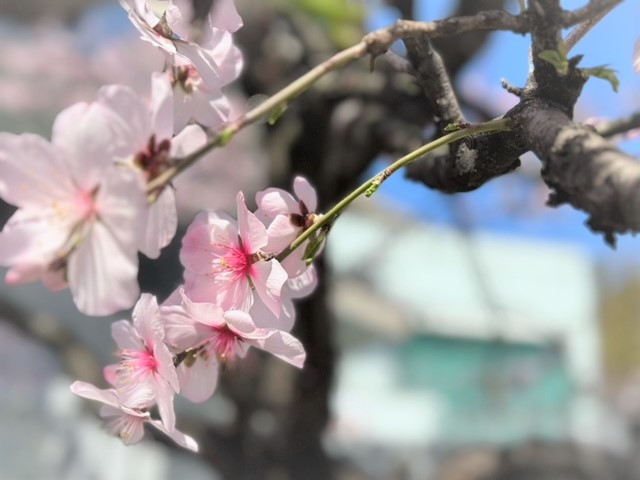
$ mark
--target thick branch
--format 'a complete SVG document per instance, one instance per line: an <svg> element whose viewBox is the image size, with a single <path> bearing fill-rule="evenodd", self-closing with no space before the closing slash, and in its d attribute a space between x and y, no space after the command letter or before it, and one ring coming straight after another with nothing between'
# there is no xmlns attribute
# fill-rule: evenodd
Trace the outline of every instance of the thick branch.
<svg viewBox="0 0 640 480"><path fill-rule="evenodd" d="M553 205L568 203L589 213L590 217L587 223L592 230L604 233L606 241L611 245L615 245L615 233L640 232L640 164L632 157L625 154L599 135L591 128L573 123L567 115L555 105L539 100L530 102L522 110L518 118L524 136L533 152L544 161L543 179L554 191L548 202Z"/></svg>
<svg viewBox="0 0 640 480"><path fill-rule="evenodd" d="M436 122L441 133L449 123L464 123L464 117L460 108L448 74L440 56L432 47L429 37L423 34L408 37L404 39L409 59L414 68L414 74L431 105L436 117Z"/></svg>
<svg viewBox="0 0 640 480"><path fill-rule="evenodd" d="M635 129L640 129L640 110L626 117L614 120L598 123L595 127L597 132L602 136L606 138L621 134L623 134Z"/></svg>

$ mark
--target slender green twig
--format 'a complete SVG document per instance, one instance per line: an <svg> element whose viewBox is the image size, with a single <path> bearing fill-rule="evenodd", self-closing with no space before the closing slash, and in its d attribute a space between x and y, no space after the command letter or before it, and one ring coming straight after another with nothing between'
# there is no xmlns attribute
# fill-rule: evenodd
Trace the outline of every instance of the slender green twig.
<svg viewBox="0 0 640 480"><path fill-rule="evenodd" d="M302 233L291 243L290 247L277 256L280 261L287 256L313 235L318 230L334 221L341 212L357 198L362 195L371 196L384 181L399 169L420 158L429 152L446 145L470 136L482 133L509 130L509 119L503 118L483 123L469 126L443 136L425 145L397 160L383 171L366 181L346 196L325 214L319 217L313 225Z"/></svg>
<svg viewBox="0 0 640 480"><path fill-rule="evenodd" d="M170 183L177 175L215 148L223 146L228 143L239 130L258 121L280 106L285 105L309 88L319 79L328 73L364 56L367 52L367 43L363 40L354 46L341 51L297 79L256 107L232 122L203 146L185 157L176 160L174 164L147 184L147 194L152 196L156 190L160 190Z"/></svg>

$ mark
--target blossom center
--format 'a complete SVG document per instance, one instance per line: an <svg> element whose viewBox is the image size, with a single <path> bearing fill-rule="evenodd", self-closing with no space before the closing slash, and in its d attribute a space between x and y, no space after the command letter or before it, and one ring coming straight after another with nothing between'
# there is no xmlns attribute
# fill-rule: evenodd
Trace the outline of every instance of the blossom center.
<svg viewBox="0 0 640 480"><path fill-rule="evenodd" d="M142 350L124 349L120 351L121 360L119 372L129 375L144 374L157 373L159 364L153 352L146 349Z"/></svg>
<svg viewBox="0 0 640 480"><path fill-rule="evenodd" d="M223 361L232 360L235 356L235 351L236 343L243 340L235 333L229 329L227 325L213 327L214 333L212 340L212 346L217 356Z"/></svg>
<svg viewBox="0 0 640 480"><path fill-rule="evenodd" d="M80 217L84 220L91 220L97 215L97 211L95 199L95 195L96 191L86 190L82 189L75 197L73 203L78 212Z"/></svg>
<svg viewBox="0 0 640 480"><path fill-rule="evenodd" d="M232 272L235 276L248 275L250 274L251 266L251 256L241 247L230 247L222 259L222 264L223 268Z"/></svg>
<svg viewBox="0 0 640 480"><path fill-rule="evenodd" d="M136 154L133 161L136 166L145 172L146 177L148 182L158 176L165 170L169 163L171 143L170 139L164 139L158 143L154 133L149 138L146 148Z"/></svg>

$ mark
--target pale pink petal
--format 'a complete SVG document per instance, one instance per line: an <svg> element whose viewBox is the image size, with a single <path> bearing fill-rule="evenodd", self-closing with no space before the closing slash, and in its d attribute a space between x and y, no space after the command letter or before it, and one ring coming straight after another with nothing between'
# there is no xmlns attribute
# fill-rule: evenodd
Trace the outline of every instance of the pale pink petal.
<svg viewBox="0 0 640 480"><path fill-rule="evenodd" d="M224 316L228 328L242 338L265 338L269 333L268 331L256 328L252 318L247 312L236 310L232 310L225 312Z"/></svg>
<svg viewBox="0 0 640 480"><path fill-rule="evenodd" d="M259 208L268 218L274 218L279 215L283 215L287 216L293 212L299 212L298 202L294 199L292 195L282 189L274 188L268 188L268 189L261 191L256 194L256 201Z"/></svg>
<svg viewBox="0 0 640 480"><path fill-rule="evenodd" d="M237 309L248 311L253 301L253 296L249 282L245 276L234 282L218 281L213 277L209 275L195 275L185 270L184 281L185 279L185 292L193 302L213 303L225 309Z"/></svg>
<svg viewBox="0 0 640 480"><path fill-rule="evenodd" d="M288 333L281 331L274 331L271 335L264 339L248 340L246 342L266 351L279 358L299 368L303 366L306 356L304 349L300 341Z"/></svg>
<svg viewBox="0 0 640 480"><path fill-rule="evenodd" d="M126 131L117 130L118 154L132 154L142 145L146 145L151 133L151 121L149 109L145 101L128 86L118 85L106 85L99 90L97 96L97 102L112 110L119 120L125 123ZM166 133L169 138L172 133L170 127ZM119 121L113 128L122 127ZM166 110L165 114L170 114L170 110ZM165 98L165 102L170 101Z"/></svg>
<svg viewBox="0 0 640 480"><path fill-rule="evenodd" d="M12 279L11 283L23 283L37 279L45 272L67 240L73 222L67 224L60 221L55 211L42 208L40 209L20 209L12 215L0 233L0 265L13 267Z"/></svg>
<svg viewBox="0 0 640 480"><path fill-rule="evenodd" d="M168 345L178 351L186 350L196 344L203 336L195 321L189 317L180 305L173 305L169 306L162 306L161 310L163 321L165 328L165 340Z"/></svg>
<svg viewBox="0 0 640 480"><path fill-rule="evenodd" d="M133 327L136 333L143 341L147 347L153 347L155 342L163 340L164 334L164 329L160 319L160 310L155 296L147 293L142 293L132 313Z"/></svg>
<svg viewBox="0 0 640 480"><path fill-rule="evenodd" d="M133 325L128 320L118 320L120 321L113 322L111 326L111 334L117 345L120 350L130 349L133 350L141 350L145 348Z"/></svg>
<svg viewBox="0 0 640 480"><path fill-rule="evenodd" d="M264 329L290 331L293 327L296 315L296 311L290 296L286 292L286 283L281 297L281 302L282 308L279 316L277 316L270 310L266 306L259 297L255 298L254 302L249 312L252 318L255 323L256 327Z"/></svg>
<svg viewBox="0 0 640 480"><path fill-rule="evenodd" d="M271 311L278 317L281 309L280 299L282 286L286 281L288 277L286 272L277 260L272 260L267 262L261 261L252 265L252 281L257 294Z"/></svg>
<svg viewBox="0 0 640 480"><path fill-rule="evenodd" d="M171 2L164 13L167 23L173 32L179 36L182 39L186 40L192 37L192 31L193 29L192 22L194 14L192 1L188 0L171 0Z"/></svg>
<svg viewBox="0 0 640 480"><path fill-rule="evenodd" d="M19 285L33 282L38 280L44 276L47 270L47 264L43 263L37 263L23 262L10 268L5 275L5 280L8 285Z"/></svg>
<svg viewBox="0 0 640 480"><path fill-rule="evenodd" d="M85 239L69 258L68 267L68 281L76 305L81 312L90 315L108 315L130 307L134 304L139 294L139 288L137 280L138 260L135 250L125 249L115 239L111 232L100 222L96 222L87 235Z"/></svg>
<svg viewBox="0 0 640 480"><path fill-rule="evenodd" d="M267 230L260 220L246 208L244 196L240 191L237 196L237 205L238 229L242 242L244 251L252 254L256 252L267 245L268 239Z"/></svg>
<svg viewBox="0 0 640 480"><path fill-rule="evenodd" d="M166 434L174 441L179 445L192 451L198 452L198 445L196 441L191 437L176 429L172 432L167 431L162 422L157 420L151 419L147 421L156 428Z"/></svg>
<svg viewBox="0 0 640 480"><path fill-rule="evenodd" d="M101 186L96 196L95 207L98 214L100 223L104 224L120 245L123 250L128 252L135 251L143 244L146 232L146 220L149 209L146 196L140 185L138 174L133 170L112 166L102 172Z"/></svg>
<svg viewBox="0 0 640 480"><path fill-rule="evenodd" d="M192 153L205 144L207 139L204 130L200 127L196 125L189 125L182 129L171 141L171 148L170 153L172 157L182 157Z"/></svg>
<svg viewBox="0 0 640 480"><path fill-rule="evenodd" d="M135 129L127 122L127 118L123 112L116 112L109 107L95 101L84 108L70 107L59 114L53 126L52 143L65 152L70 174L78 187L83 190L91 190L101 182L101 175L105 167L113 163L114 157L133 152L133 146L139 144Z"/></svg>
<svg viewBox="0 0 640 480"><path fill-rule="evenodd" d="M71 392L81 397L91 400L97 401L111 406L118 409L120 405L116 390L112 389L102 390L104 389L99 389L93 385L82 381L76 381L71 384L70 388Z"/></svg>
<svg viewBox="0 0 640 480"><path fill-rule="evenodd" d="M227 247L237 246L238 233L233 221L229 219L206 212L200 212L188 228L187 232L183 238L180 253L180 260L186 270L205 275L211 272L213 262L219 255L223 255Z"/></svg>
<svg viewBox="0 0 640 480"><path fill-rule="evenodd" d="M214 393L218 383L219 371L219 364L216 356L207 354L205 357L198 356L193 364L188 366L183 362L177 368L181 389L179 394L196 403L200 403L209 399Z"/></svg>
<svg viewBox="0 0 640 480"><path fill-rule="evenodd" d="M241 18L236 9L234 0L216 0L210 14L211 23L213 27L222 29L231 32L237 31L243 24L242 18Z"/></svg>
<svg viewBox="0 0 640 480"><path fill-rule="evenodd" d="M317 207L317 195L315 190L308 181L307 179L301 176L295 177L293 186L294 192L300 201L304 202L304 203L308 210L308 211L312 213L316 211Z"/></svg>
<svg viewBox="0 0 640 480"><path fill-rule="evenodd" d="M66 275L63 269L54 271L48 270L42 277L42 283L48 290L53 291L60 291L64 289L68 288L68 283L66 280Z"/></svg>
<svg viewBox="0 0 640 480"><path fill-rule="evenodd" d="M174 43L177 54L192 63L200 75L203 81L212 88L219 88L224 85L221 80L221 69L212 56L210 52L204 49L200 46L193 43L176 40Z"/></svg>
<svg viewBox="0 0 640 480"><path fill-rule="evenodd" d="M160 254L161 249L168 245L175 235L177 228L177 214L175 196L173 189L170 186L165 188L153 204L149 208L149 213L147 217L147 222L145 240L144 244L140 247L140 251L148 257L153 259L157 258Z"/></svg>
<svg viewBox="0 0 640 480"><path fill-rule="evenodd" d="M161 307L168 306L166 307L173 306L179 306L182 300L180 291L185 287L182 285L180 285L162 302Z"/></svg>
<svg viewBox="0 0 640 480"><path fill-rule="evenodd" d="M156 135L156 141L160 142L165 139L171 139L174 131L173 124L174 120L173 115L173 89L168 74L160 72L154 72L152 75L151 100L152 101L151 110L152 119L151 122L151 131Z"/></svg>
<svg viewBox="0 0 640 480"><path fill-rule="evenodd" d="M145 418L127 413L115 407L104 405L100 410L100 416L105 419L105 428L111 435L119 437L125 445L130 445L138 442L144 437L144 428Z"/></svg>
<svg viewBox="0 0 640 480"><path fill-rule="evenodd" d="M174 90L174 119L175 129L179 130L191 122L194 121L206 127L215 129L221 125L229 119L231 108L229 100L219 89L212 92L204 90L198 86L194 86L192 92L187 92L182 88L178 86Z"/></svg>
<svg viewBox="0 0 640 480"><path fill-rule="evenodd" d="M217 35L212 40L208 47L209 53L220 68L218 84L216 85L207 84L210 89L220 88L236 80L240 75L242 71L244 63L242 52L233 42L232 35L224 31L219 31Z"/></svg>
<svg viewBox="0 0 640 480"><path fill-rule="evenodd" d="M175 424L176 420L173 402L174 396L174 389L167 383L160 381L156 383L156 400L160 417L168 432L173 432L175 429ZM178 379L174 369L175 380L177 385Z"/></svg>
<svg viewBox="0 0 640 480"><path fill-rule="evenodd" d="M277 215L270 224L267 229L268 239L268 243L265 250L271 253L278 254L290 245L292 241L296 238L299 228L293 225L288 215Z"/></svg>
<svg viewBox="0 0 640 480"><path fill-rule="evenodd" d="M19 136L6 133L0 133L0 194L5 201L19 207L33 207L37 208L50 207L57 200L67 200L76 190L69 175L69 169L62 151L37 135L25 134Z"/></svg>
<svg viewBox="0 0 640 480"><path fill-rule="evenodd" d="M209 303L201 303L193 302L183 290L182 297L182 306L186 314L193 320L206 325L215 327L224 325L226 323L223 310L220 306Z"/></svg>
<svg viewBox="0 0 640 480"><path fill-rule="evenodd" d="M638 39L635 44L634 52L633 57L633 62L634 70L638 73L640 73L640 39Z"/></svg>
<svg viewBox="0 0 640 480"><path fill-rule="evenodd" d="M309 265L306 270L297 276L289 279L286 285L287 291L290 294L292 298L302 298L310 295L316 288L318 281L317 272L314 265Z"/></svg>
<svg viewBox="0 0 640 480"><path fill-rule="evenodd" d="M103 375L106 380L110 385L115 386L117 383L117 371L119 367L119 364L111 364L103 367Z"/></svg>

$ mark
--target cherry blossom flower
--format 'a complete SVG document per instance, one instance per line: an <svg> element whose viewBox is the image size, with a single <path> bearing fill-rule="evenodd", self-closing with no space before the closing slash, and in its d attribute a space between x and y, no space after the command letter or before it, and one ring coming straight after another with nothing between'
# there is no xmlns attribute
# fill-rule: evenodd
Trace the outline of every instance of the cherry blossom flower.
<svg viewBox="0 0 640 480"><path fill-rule="evenodd" d="M293 188L297 198L293 197L289 192L278 188L269 188L256 194L256 201L258 205L257 216L268 223L269 249L275 252L279 252L283 250L303 231L312 226L318 216L315 212L317 205L317 195L314 189L304 177L298 176L294 179Z"/></svg>
<svg viewBox="0 0 640 480"><path fill-rule="evenodd" d="M106 420L106 428L109 433L120 438L126 446L139 442L144 434L144 424L148 423L167 435L179 445L197 453L198 446L194 439L176 429L170 430L160 421L153 419L147 410L130 408L121 404L118 392L114 389L98 389L94 385L76 380L70 387L71 392L84 398L97 401L103 404L100 410L100 416Z"/></svg>
<svg viewBox="0 0 640 480"><path fill-rule="evenodd" d="M267 249L274 252L279 252L287 248L296 237L305 230L313 225L319 215L315 211L317 207L317 195L314 189L304 177L298 176L294 179L293 189L297 198L293 197L290 193L278 188L269 188L256 194L256 201L259 207L255 214L268 226L269 243ZM314 268L308 265L304 258L309 241L306 241L284 259L282 265L289 277L282 294L282 298L300 298L308 295L314 290L317 283L317 276ZM292 324L293 320L284 318L284 325Z"/></svg>
<svg viewBox="0 0 640 480"><path fill-rule="evenodd" d="M162 74L157 73L152 76L152 104L150 108L135 92L125 86L113 85L101 88L98 93L96 102L113 112L115 127L120 133L112 160L135 167L141 174L141 186L159 175L167 168L170 158L184 155L194 150L206 141L205 133L197 126L189 126L173 138L173 113L171 88L163 81ZM139 250L150 258L157 258L161 251L174 237L177 226L177 215L173 188L164 188L159 194L150 208L146 222L145 240L139 245Z"/></svg>
<svg viewBox="0 0 640 480"><path fill-rule="evenodd" d="M164 342L164 327L161 321L160 309L154 296L143 293L133 311L133 324L125 320L115 322L112 326L112 335L119 348L118 354L121 359L115 371L115 384L121 403L131 408L146 408L157 402L160 415L168 431L173 431L175 424L175 414L173 408L173 396L180 388L172 356Z"/></svg>
<svg viewBox="0 0 640 480"><path fill-rule="evenodd" d="M640 73L640 39L638 39L635 44L635 46L633 56L633 62L634 70L638 73Z"/></svg>
<svg viewBox="0 0 640 480"><path fill-rule="evenodd" d="M106 315L131 306L139 294L137 279L137 250L143 239L148 206L137 176L134 172L119 168L112 162L120 137L113 113L102 105L81 103L68 108L59 114L54 124L51 144L37 135L0 134L0 197L19 208L0 232L0 264L10 267L5 280L11 284L25 283L41 279L49 289L70 288L79 310L89 315Z"/></svg>
<svg viewBox="0 0 640 480"><path fill-rule="evenodd" d="M152 2L145 0L120 0L121 5L127 11L132 22L141 34L141 38L162 49L170 55L181 57L189 62L198 71L204 82L213 88L219 88L230 80L225 73L233 69L225 66L225 60L237 60L239 52L229 54L233 48L230 32L236 31L243 24L232 0L223 0L218 2L205 20L201 31L195 31L191 23L193 16L193 8L190 0L173 0L165 2Z"/></svg>
<svg viewBox="0 0 640 480"><path fill-rule="evenodd" d="M280 297L282 286L287 279L287 274L273 255L262 250L269 242L266 228L255 215L247 209L243 194L239 193L237 197L237 224L225 215L206 212L197 215L183 238L180 258L185 270L185 291L195 301L211 302L226 310L238 309L248 311L253 301L252 288L265 304L275 315L279 315L281 310Z"/></svg>
<svg viewBox="0 0 640 480"><path fill-rule="evenodd" d="M213 393L217 384L219 365L245 356L249 347L253 346L266 351L283 360L299 368L303 365L305 357L304 349L299 341L286 332L271 328L258 328L249 313L238 310L225 310L214 304L193 302L186 294L183 287L177 290L182 302L178 305L163 306L162 310L165 323L167 343L183 351L183 360L178 368L181 390L181 394L195 402L202 402L209 398Z"/></svg>
<svg viewBox="0 0 640 480"><path fill-rule="evenodd" d="M210 89L202 80L196 70L189 64L175 66L162 76L162 80L172 89L173 99L174 131L179 131L191 123L195 123L213 130L228 121L231 109L229 100L221 90Z"/></svg>

